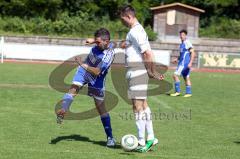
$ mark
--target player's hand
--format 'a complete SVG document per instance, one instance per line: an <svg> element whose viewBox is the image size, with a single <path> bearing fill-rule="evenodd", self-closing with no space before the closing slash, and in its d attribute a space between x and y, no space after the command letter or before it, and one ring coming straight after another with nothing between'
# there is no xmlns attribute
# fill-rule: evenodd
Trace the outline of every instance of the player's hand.
<svg viewBox="0 0 240 159"><path fill-rule="evenodd" d="M77 65L82 65L83 64L81 58L82 57L75 57L75 62L79 64Z"/></svg>
<svg viewBox="0 0 240 159"><path fill-rule="evenodd" d="M157 72L155 74L154 72L154 77L152 78L154 78L161 81L162 80L164 80L164 75Z"/></svg>
<svg viewBox="0 0 240 159"><path fill-rule="evenodd" d="M160 73L159 80L164 80L165 77L162 73L161 75Z"/></svg>
<svg viewBox="0 0 240 159"><path fill-rule="evenodd" d="M155 72L148 71L148 74L149 78L153 78L159 80L163 80L164 79L164 75L159 73L155 71Z"/></svg>
<svg viewBox="0 0 240 159"><path fill-rule="evenodd" d="M178 58L174 58L171 62L173 64L177 64L178 60Z"/></svg>
<svg viewBox="0 0 240 159"><path fill-rule="evenodd" d="M85 44L88 45L95 43L95 39L91 38L87 38Z"/></svg>
<svg viewBox="0 0 240 159"><path fill-rule="evenodd" d="M87 64L82 64L81 66L85 69L87 70L88 66Z"/></svg>
<svg viewBox="0 0 240 159"><path fill-rule="evenodd" d="M121 41L119 45L120 48L125 49L127 46L125 39L124 41Z"/></svg>
<svg viewBox="0 0 240 159"><path fill-rule="evenodd" d="M188 66L189 69L193 68L192 67L192 63L189 63Z"/></svg>

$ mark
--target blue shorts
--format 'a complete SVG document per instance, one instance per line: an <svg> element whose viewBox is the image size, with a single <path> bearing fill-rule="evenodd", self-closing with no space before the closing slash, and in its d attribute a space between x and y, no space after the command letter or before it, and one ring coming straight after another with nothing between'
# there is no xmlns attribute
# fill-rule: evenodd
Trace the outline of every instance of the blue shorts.
<svg viewBox="0 0 240 159"><path fill-rule="evenodd" d="M190 76L190 70L187 65L178 65L177 69L175 70L174 74L179 76L188 77Z"/></svg>
<svg viewBox="0 0 240 159"><path fill-rule="evenodd" d="M97 77L91 74L83 68L81 67L79 67L75 74L73 78L72 83L79 86L85 86L83 85L88 84L88 95L96 99L100 100L104 100L105 90L105 78L102 76L101 75Z"/></svg>

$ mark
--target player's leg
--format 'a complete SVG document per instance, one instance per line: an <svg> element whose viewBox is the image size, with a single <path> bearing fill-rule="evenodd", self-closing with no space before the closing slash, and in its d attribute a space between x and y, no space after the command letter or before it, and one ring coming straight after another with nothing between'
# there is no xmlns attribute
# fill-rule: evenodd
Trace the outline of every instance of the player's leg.
<svg viewBox="0 0 240 159"><path fill-rule="evenodd" d="M105 77L99 77L94 84L88 83L88 95L93 97L94 99L95 105L98 112L100 116L102 124L104 128L107 138L107 145L105 146L112 147L116 145L116 142L114 138L113 139L112 131L110 114L107 111L105 104L105 98L104 100L105 94Z"/></svg>
<svg viewBox="0 0 240 159"><path fill-rule="evenodd" d="M151 110L147 103L147 101L145 98L144 103L144 109L145 117L145 121L146 125L145 123L147 134L147 141L145 146L140 148L140 149L137 150L140 152L146 152L150 150L154 145L158 144L158 140L159 139L155 138L154 133L152 119L152 115Z"/></svg>
<svg viewBox="0 0 240 159"><path fill-rule="evenodd" d="M110 147L114 147L116 144L116 142L114 138L113 137L111 124L111 120L110 115L107 111L105 106L105 102L104 99L98 97L94 97L94 100L96 108L100 116L102 124L104 128L107 138L107 142L106 146Z"/></svg>
<svg viewBox="0 0 240 159"><path fill-rule="evenodd" d="M173 77L174 83L175 93L170 94L170 96L179 96L181 91L180 88L180 82L179 75L175 73L174 72Z"/></svg>
<svg viewBox="0 0 240 159"><path fill-rule="evenodd" d="M146 98L144 101L144 111L146 118L145 117L146 121L146 125L147 135L147 140L153 140L154 138L154 134L152 120L152 116L150 107L149 107Z"/></svg>
<svg viewBox="0 0 240 159"><path fill-rule="evenodd" d="M133 113L134 111L135 117L135 121L137 128L138 137L139 145L141 146L145 146L145 132L146 124L146 120L145 120L146 118L144 110L144 99L132 99Z"/></svg>
<svg viewBox="0 0 240 159"><path fill-rule="evenodd" d="M63 97L61 105L61 110L60 108L57 112L57 123L61 124L64 118L65 113L68 111L74 98L78 93L82 86L77 86L79 85L72 84L68 92L69 93L66 93Z"/></svg>
<svg viewBox="0 0 240 159"><path fill-rule="evenodd" d="M192 96L191 85L190 74L190 70L186 65L186 69L183 70L182 73L185 83L186 89L186 95L185 93L184 97L191 97Z"/></svg>
<svg viewBox="0 0 240 159"><path fill-rule="evenodd" d="M126 75L128 83L128 98L131 99L132 102L132 106L135 117L135 122L137 127L137 131L139 143L139 147L137 148L144 147L146 143L145 140L145 135L146 123L144 109L145 108L144 101L145 101L147 97L148 81L149 77L148 79L147 71L145 70L129 69Z"/></svg>
<svg viewBox="0 0 240 159"><path fill-rule="evenodd" d="M70 106L72 102L74 97L78 94L79 91L86 82L84 75L86 71L81 67L79 67L75 74L73 78L72 84L68 92L63 97L61 105L61 109L57 111L57 123L61 124L63 120L64 116L64 114L68 111Z"/></svg>
<svg viewBox="0 0 240 159"><path fill-rule="evenodd" d="M180 93L181 89L180 91L180 80L178 75L174 74L173 77L175 85L175 92L176 92Z"/></svg>
<svg viewBox="0 0 240 159"><path fill-rule="evenodd" d="M181 91L180 88L180 82L179 75L180 77L182 70L185 68L181 65L178 65L177 69L176 70L173 75L174 85L175 89L175 93L169 95L172 96L179 96Z"/></svg>
<svg viewBox="0 0 240 159"><path fill-rule="evenodd" d="M186 95L185 93L184 97L191 97L192 95L191 85L191 81L189 76L185 76L187 77L184 77L186 88Z"/></svg>

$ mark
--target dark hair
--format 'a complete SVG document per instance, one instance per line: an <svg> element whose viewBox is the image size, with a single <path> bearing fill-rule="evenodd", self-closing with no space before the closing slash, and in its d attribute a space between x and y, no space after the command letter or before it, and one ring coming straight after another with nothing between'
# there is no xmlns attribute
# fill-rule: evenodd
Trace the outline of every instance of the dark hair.
<svg viewBox="0 0 240 159"><path fill-rule="evenodd" d="M130 14L131 15L134 17L136 16L136 13L134 8L130 5L126 5L120 8L120 15L121 15L125 16Z"/></svg>
<svg viewBox="0 0 240 159"><path fill-rule="evenodd" d="M187 36L187 30L183 29L178 33L182 34L180 33L185 33Z"/></svg>
<svg viewBox="0 0 240 159"><path fill-rule="evenodd" d="M101 28L97 30L94 34L95 37L99 37L103 40L110 40L110 33L107 29L103 28Z"/></svg>

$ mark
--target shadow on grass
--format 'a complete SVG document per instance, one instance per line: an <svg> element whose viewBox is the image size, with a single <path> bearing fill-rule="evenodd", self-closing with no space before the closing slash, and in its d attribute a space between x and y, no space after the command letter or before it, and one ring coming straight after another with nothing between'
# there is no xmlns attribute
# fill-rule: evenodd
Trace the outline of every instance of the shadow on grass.
<svg viewBox="0 0 240 159"><path fill-rule="evenodd" d="M126 156L132 156L136 154L136 152L122 152L118 154Z"/></svg>
<svg viewBox="0 0 240 159"><path fill-rule="evenodd" d="M238 141L234 141L235 144L240 144L240 140Z"/></svg>
<svg viewBox="0 0 240 159"><path fill-rule="evenodd" d="M59 136L54 139L51 140L49 144L53 144L53 145L58 143L59 142L64 140L67 141L78 141L87 142L98 145L106 147L106 141L96 141L92 140L87 137L79 135L73 134L74 135L64 136ZM112 148L116 149L120 149L122 147L117 143L118 144L114 147Z"/></svg>

